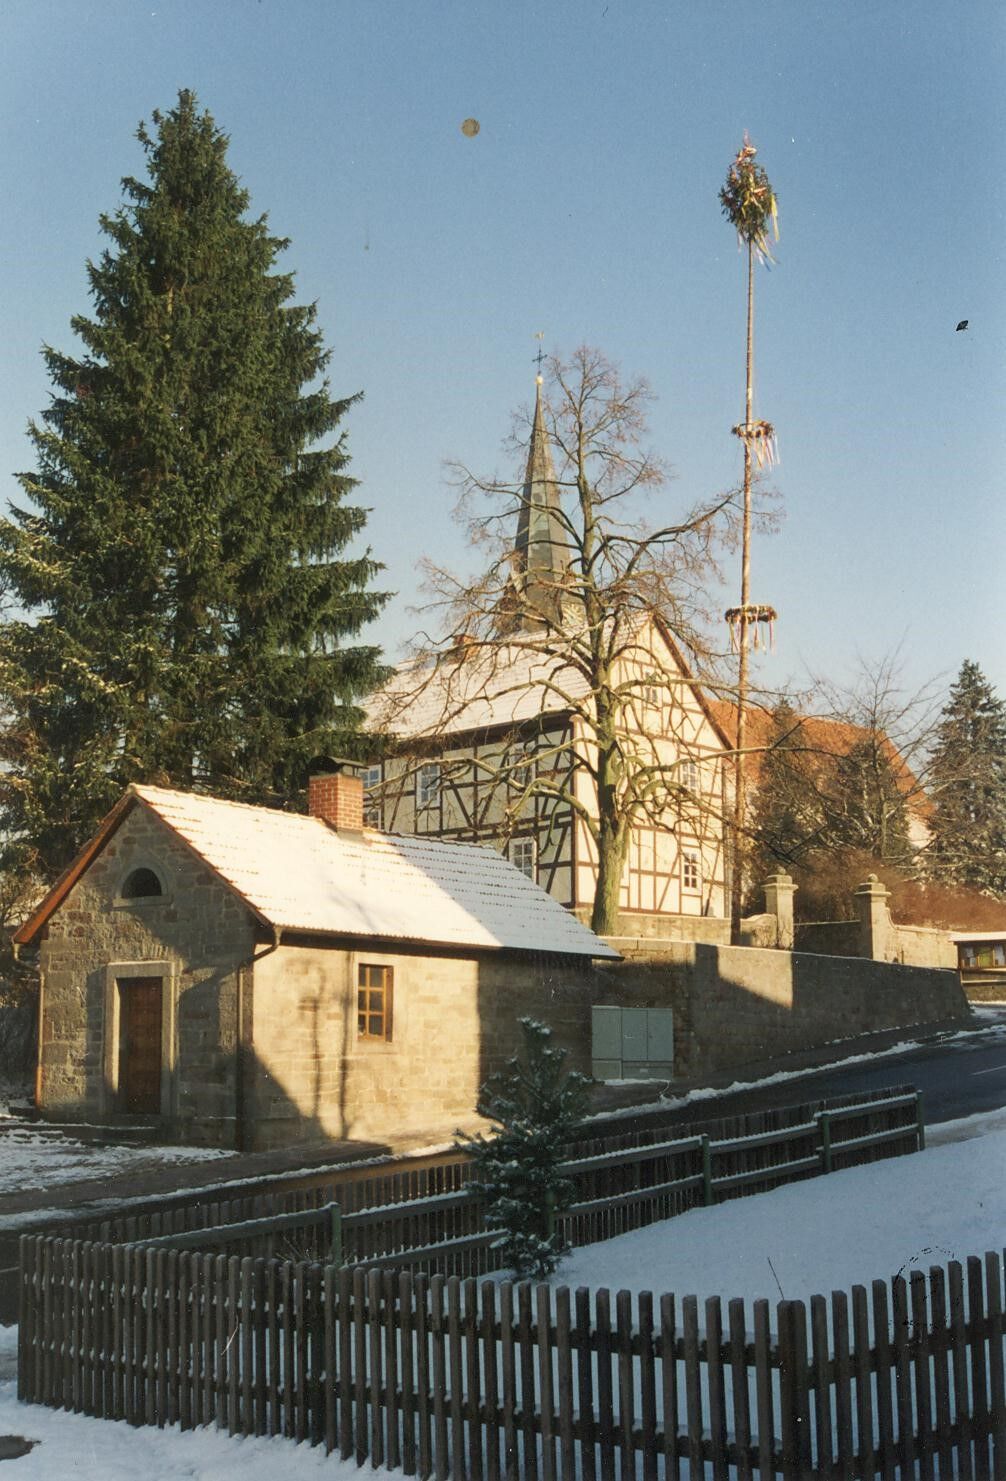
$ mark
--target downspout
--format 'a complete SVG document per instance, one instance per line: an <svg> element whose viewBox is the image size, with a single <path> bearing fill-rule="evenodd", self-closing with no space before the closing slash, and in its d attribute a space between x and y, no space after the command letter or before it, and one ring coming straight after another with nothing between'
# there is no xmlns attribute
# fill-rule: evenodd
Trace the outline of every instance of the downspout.
<svg viewBox="0 0 1006 1481"><path fill-rule="evenodd" d="M235 1086L235 1147L237 1151L249 1151L247 1143L248 1067L252 1050L253 1020L247 999L254 986L254 968L256 963L279 949L282 942L282 930L271 924L273 942L261 952L255 953L238 967L237 978Z"/></svg>

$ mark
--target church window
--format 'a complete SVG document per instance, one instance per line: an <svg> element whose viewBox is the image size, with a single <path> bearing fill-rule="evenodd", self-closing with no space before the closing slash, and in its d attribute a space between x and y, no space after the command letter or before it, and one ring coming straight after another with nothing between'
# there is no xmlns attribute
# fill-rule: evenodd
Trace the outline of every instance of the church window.
<svg viewBox="0 0 1006 1481"><path fill-rule="evenodd" d="M439 762L423 764L419 769L416 781L416 800L419 807L430 806L439 799L441 787L441 767Z"/></svg>
<svg viewBox="0 0 1006 1481"><path fill-rule="evenodd" d="M700 857L696 851L684 851L682 858L682 889L694 892L700 889L701 880Z"/></svg>
<svg viewBox="0 0 1006 1481"><path fill-rule="evenodd" d="M521 793L528 788L533 780L535 773L534 750L533 743L514 746L507 756L506 765L511 789Z"/></svg>
<svg viewBox="0 0 1006 1481"><path fill-rule="evenodd" d="M512 839L509 848L510 861L525 875L534 881L536 873L536 848L535 839L528 837Z"/></svg>
<svg viewBox="0 0 1006 1481"><path fill-rule="evenodd" d="M382 811L380 797L378 793L382 778L381 774L382 770L381 765L372 765L364 768L362 772L362 781L364 793L364 815L363 819L365 826L378 828L382 826Z"/></svg>
<svg viewBox="0 0 1006 1481"><path fill-rule="evenodd" d="M370 1040L391 1041L392 1034L393 967L383 965L360 963L358 967L358 1037Z"/></svg>

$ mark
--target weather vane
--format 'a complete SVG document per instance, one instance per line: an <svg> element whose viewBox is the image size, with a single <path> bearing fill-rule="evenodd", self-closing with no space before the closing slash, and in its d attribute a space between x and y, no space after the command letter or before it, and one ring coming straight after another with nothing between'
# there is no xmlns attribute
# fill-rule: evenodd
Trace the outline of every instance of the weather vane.
<svg viewBox="0 0 1006 1481"><path fill-rule="evenodd" d="M535 338L539 341L537 356L534 359L538 366L537 377L538 384L542 384L542 379L541 367L545 357L543 351L542 342L544 338L544 331L540 331L535 334Z"/></svg>

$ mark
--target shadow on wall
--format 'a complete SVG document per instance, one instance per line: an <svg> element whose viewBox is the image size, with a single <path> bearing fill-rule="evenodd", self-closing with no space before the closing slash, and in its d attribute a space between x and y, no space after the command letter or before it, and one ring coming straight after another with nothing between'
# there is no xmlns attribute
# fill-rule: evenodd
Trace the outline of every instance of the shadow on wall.
<svg viewBox="0 0 1006 1481"><path fill-rule="evenodd" d="M504 1068L507 1060L521 1048L520 1018L530 1017L546 1024L553 1032L555 1045L568 1051L567 1068L591 1075L591 1008L596 1005L664 1006L672 986L666 977L651 980L644 974L631 980L619 978L617 967L595 965L590 959L539 956L529 953L526 962L485 959L480 963L478 986L479 1055L479 1085Z"/></svg>
<svg viewBox="0 0 1006 1481"><path fill-rule="evenodd" d="M387 1155L392 1149L390 1142L377 1137L354 1136L344 1117L344 1098L341 1088L337 1087L328 1106L320 1087L320 1077L316 1079L316 1100L304 1105L286 1091L276 1076L251 1049L244 1048L241 1055L242 1074L246 1077L246 1100L241 1151L266 1152L300 1145L313 1146L338 1143L342 1147L351 1147L354 1158ZM395 1128L388 1126L388 1136L392 1135Z"/></svg>
<svg viewBox="0 0 1006 1481"><path fill-rule="evenodd" d="M674 1022L674 1076L689 1079L887 1029L969 1020L970 1011L956 972L851 958L829 957L769 949L667 941L654 960L608 964L531 962L521 970L486 961L480 970L480 1080L499 1070L518 1045L517 1019L526 1014L547 1023L569 1055L568 1067L591 1073L591 1009L594 1005L672 1009Z"/></svg>
<svg viewBox="0 0 1006 1481"><path fill-rule="evenodd" d="M11 1091L21 1096L30 1093L34 1080L37 1044L38 994L37 980L27 980L27 974L22 973L23 981L13 974L9 977L0 977L0 1095Z"/></svg>
<svg viewBox="0 0 1006 1481"><path fill-rule="evenodd" d="M691 1078L883 1030L970 1019L970 1011L956 972L867 960L737 947L697 946L683 949L675 963L627 964L606 969L614 979L623 979L623 990L635 985L641 972L644 991L670 999L680 1026L675 1043L675 1075Z"/></svg>

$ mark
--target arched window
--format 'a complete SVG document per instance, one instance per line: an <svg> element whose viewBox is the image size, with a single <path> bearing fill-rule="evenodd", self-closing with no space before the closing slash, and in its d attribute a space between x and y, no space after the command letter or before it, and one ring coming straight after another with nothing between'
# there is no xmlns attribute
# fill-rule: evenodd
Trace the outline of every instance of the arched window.
<svg viewBox="0 0 1006 1481"><path fill-rule="evenodd" d="M156 873L148 867L139 867L129 874L123 884L121 893L123 899L135 899L157 897L164 894L161 882Z"/></svg>

